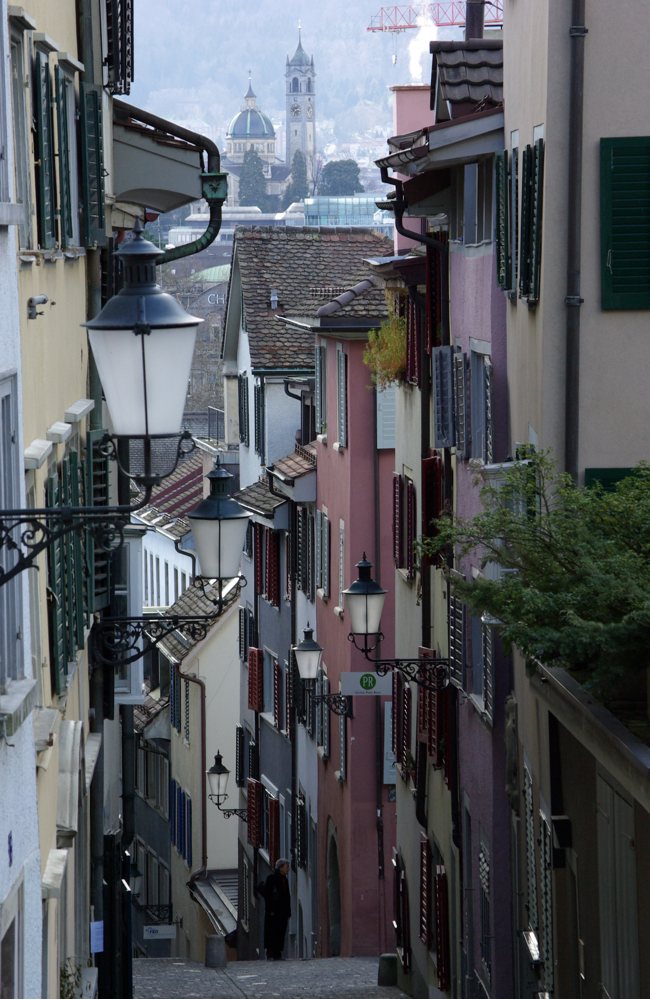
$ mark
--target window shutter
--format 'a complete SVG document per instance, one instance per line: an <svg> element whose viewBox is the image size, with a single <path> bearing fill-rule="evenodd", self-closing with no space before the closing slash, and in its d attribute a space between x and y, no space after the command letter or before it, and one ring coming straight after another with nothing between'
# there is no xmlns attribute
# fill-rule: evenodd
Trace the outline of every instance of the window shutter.
<svg viewBox="0 0 650 1000"><path fill-rule="evenodd" d="M545 816L540 812L540 835L541 917L540 951L543 964L543 982L545 990L549 995L553 995L554 991L553 919L553 882L552 863L553 849L551 828Z"/></svg>
<svg viewBox="0 0 650 1000"><path fill-rule="evenodd" d="M86 538L86 561L89 571L86 575L87 585L86 605L89 612L98 611L109 606L111 595L111 554L103 549L90 531ZM108 505L110 484L109 459L99 446L105 435L105 431L96 429L89 432L87 438L87 447L85 467L86 473L86 496L88 504L97 507Z"/></svg>
<svg viewBox="0 0 650 1000"><path fill-rule="evenodd" d="M192 851L192 801L189 795L186 795L186 837L185 858L188 865L191 869L193 856Z"/></svg>
<svg viewBox="0 0 650 1000"><path fill-rule="evenodd" d="M493 658L493 637L492 628L488 625L483 624L482 629L482 651L483 673L483 701L485 713L489 720L493 721L494 687Z"/></svg>
<svg viewBox="0 0 650 1000"><path fill-rule="evenodd" d="M248 843L253 847L258 849L261 845L263 800L264 790L263 786L259 780L249 778L247 784L247 837Z"/></svg>
<svg viewBox="0 0 650 1000"><path fill-rule="evenodd" d="M76 531L68 534L65 539L65 567L66 613L68 636L67 643L69 658L73 657L76 650L82 648L84 644L83 571L83 558L82 535ZM62 461L63 497L63 505L76 507L80 505L80 478L78 455L72 450Z"/></svg>
<svg viewBox="0 0 650 1000"><path fill-rule="evenodd" d="M177 784L174 779L170 779L169 784L169 801L170 805L169 812L169 830L170 842L172 846L176 846L177 830L177 815L176 811L177 791Z"/></svg>
<svg viewBox="0 0 650 1000"><path fill-rule="evenodd" d="M601 275L601 306L603 310L622 309L650 309L650 161L650 136L637 136L620 138L602 138L600 144Z"/></svg>
<svg viewBox="0 0 650 1000"><path fill-rule="evenodd" d="M57 114L59 157L59 181L61 246L66 246L71 243L73 232L70 181L70 158L68 108L68 95L72 82L63 72L60 66L55 66L55 78L57 101Z"/></svg>
<svg viewBox="0 0 650 1000"><path fill-rule="evenodd" d="M436 448L452 447L454 443L454 423L453 362L454 349L450 346L436 347L433 352L434 366L435 399L434 422L434 444Z"/></svg>
<svg viewBox="0 0 650 1000"><path fill-rule="evenodd" d="M526 871L527 877L527 898L528 924L533 931L537 931L538 925L537 869L534 802L532 777L528 768L524 765L524 807Z"/></svg>
<svg viewBox="0 0 650 1000"><path fill-rule="evenodd" d="M186 845L186 831L185 792L179 788L177 798L178 822L178 830L179 832L177 848L181 856L185 857Z"/></svg>
<svg viewBox="0 0 650 1000"><path fill-rule="evenodd" d="M282 669L278 661L274 658L273 663L273 711L275 725L278 730L283 730L284 724L282 698Z"/></svg>
<svg viewBox="0 0 650 1000"><path fill-rule="evenodd" d="M434 880L434 886L436 941L438 984L439 989L444 992L449 991L450 981L450 956L449 933L449 906L447 877L444 866L437 865Z"/></svg>
<svg viewBox="0 0 650 1000"><path fill-rule="evenodd" d="M306 540L306 512L304 508L298 507L296 511L295 532L296 530L296 589L305 592L307 579L306 562L307 549Z"/></svg>
<svg viewBox="0 0 650 1000"><path fill-rule="evenodd" d="M55 540L48 548L48 607L50 652L52 683L55 692L60 695L65 692L68 655L66 620L66 602L65 579L66 560L65 537ZM46 484L46 503L48 507L59 506L61 501L61 487L58 475L48 477Z"/></svg>
<svg viewBox="0 0 650 1000"><path fill-rule="evenodd" d="M432 761L432 765L436 769L442 768L444 763L444 722L447 699L446 689L434 689L427 692L428 700L428 707L427 720L428 724L427 743L428 754Z"/></svg>
<svg viewBox="0 0 650 1000"><path fill-rule="evenodd" d="M265 397L263 384L256 384L254 391L254 404L255 412L254 416L255 430L255 451L264 462L265 454L264 444L265 428Z"/></svg>
<svg viewBox="0 0 650 1000"><path fill-rule="evenodd" d="M337 349L337 420L338 442L341 447L347 447L348 439L348 415L347 392L347 354L341 349Z"/></svg>
<svg viewBox="0 0 650 1000"><path fill-rule="evenodd" d="M398 755L399 762L402 769L402 777L407 780L411 767L411 696L412 694L410 685L405 684L402 693L402 717L400 731L401 740Z"/></svg>
<svg viewBox="0 0 650 1000"><path fill-rule="evenodd" d="M257 646L257 627L255 617L252 611L247 607L248 635L247 649L251 646Z"/></svg>
<svg viewBox="0 0 650 1000"><path fill-rule="evenodd" d="M242 787L244 780L244 763L245 741L245 733L242 725L238 723L236 726L235 747L235 782L238 787Z"/></svg>
<svg viewBox="0 0 650 1000"><path fill-rule="evenodd" d="M302 795L297 798L296 807L296 862L299 868L305 869L307 866L307 816L305 799Z"/></svg>
<svg viewBox="0 0 650 1000"><path fill-rule="evenodd" d="M377 440L376 444L378 449L394 449L396 444L396 420L397 386L393 384L385 387L376 387L375 395L376 399Z"/></svg>
<svg viewBox="0 0 650 1000"><path fill-rule="evenodd" d="M392 673L392 731L391 733L392 743L391 750L398 764L401 750L402 708L402 701L404 685L403 677L396 669Z"/></svg>
<svg viewBox="0 0 650 1000"><path fill-rule="evenodd" d="M133 0L110 0L106 5L107 51L106 62L108 69L108 84L111 94L128 94L133 77Z"/></svg>
<svg viewBox="0 0 650 1000"><path fill-rule="evenodd" d="M521 228L519 254L519 296L526 299L530 291L531 273L531 255L532 213L533 151L531 146L527 145L522 153L521 212Z"/></svg>
<svg viewBox="0 0 650 1000"><path fill-rule="evenodd" d="M431 933L431 902L432 896L431 873L431 849L427 837L421 835L420 846L420 902L419 925L419 937L424 945L429 949Z"/></svg>
<svg viewBox="0 0 650 1000"><path fill-rule="evenodd" d="M454 388L454 411L455 441L457 453L462 459L468 457L471 439L471 405L469 397L471 383L469 369L469 360L466 354L460 351L456 351L453 356Z"/></svg>
<svg viewBox="0 0 650 1000"><path fill-rule="evenodd" d="M510 228L508 186L508 152L505 150L495 156L495 198L496 204L495 247L497 282L500 287L505 290L510 288Z"/></svg>
<svg viewBox="0 0 650 1000"><path fill-rule="evenodd" d="M263 650L256 648L249 648L248 655L248 708L259 713L264 710L264 687L263 683L264 679L263 668Z"/></svg>
<svg viewBox="0 0 650 1000"><path fill-rule="evenodd" d="M267 585L266 589L268 601L275 607L279 607L281 598L280 589L280 539L279 532L272 530L268 530L266 535L267 549Z"/></svg>
<svg viewBox="0 0 650 1000"><path fill-rule="evenodd" d="M105 227L104 155L103 148L102 113L102 87L81 83L82 172L83 176L84 236L86 246L102 245L106 242Z"/></svg>
<svg viewBox="0 0 650 1000"><path fill-rule="evenodd" d="M322 434L326 432L326 345L317 345L315 351L315 412L316 434Z"/></svg>
<svg viewBox="0 0 650 1000"><path fill-rule="evenodd" d="M421 382L421 366L420 362L421 342L421 312L418 306L413 300L409 299L406 311L406 365L405 378L407 382L419 386Z"/></svg>
<svg viewBox="0 0 650 1000"><path fill-rule="evenodd" d="M249 423L248 386L248 377L244 374L238 375L238 394L239 416L239 439L245 446L249 446Z"/></svg>
<svg viewBox="0 0 650 1000"><path fill-rule="evenodd" d="M330 525L329 518L323 513L321 521L322 536L321 543L322 571L322 584L323 594L326 598L330 596Z"/></svg>
<svg viewBox="0 0 650 1000"><path fill-rule="evenodd" d="M393 558L396 566L399 567L404 564L402 520L403 480L401 475L395 473L393 476L393 503L392 507L393 515Z"/></svg>
<svg viewBox="0 0 650 1000"><path fill-rule="evenodd" d="M296 712L297 708L296 703L296 670L294 660L294 651L290 650L288 664L286 660L283 667L285 683L285 711L284 728L290 740L294 739Z"/></svg>
<svg viewBox="0 0 650 1000"><path fill-rule="evenodd" d="M37 149L36 172L38 199L38 226L39 243L42 249L52 248L56 242L56 191L53 130L51 111L52 103L52 94L51 79L48 55L44 52L36 50L34 60L34 111L36 130L36 145Z"/></svg>
<svg viewBox="0 0 650 1000"><path fill-rule="evenodd" d="M274 867L276 862L280 855L280 807L279 799L269 796L268 799L268 819L269 823L268 840L269 858L271 867Z"/></svg>
<svg viewBox="0 0 650 1000"><path fill-rule="evenodd" d="M492 409L492 366L491 359L486 355L483 360L483 365L482 369L484 386L484 460L487 464L493 463L493 432Z"/></svg>
<svg viewBox="0 0 650 1000"><path fill-rule="evenodd" d="M254 553L255 567L255 595L256 597L264 592L264 527L255 523L255 549Z"/></svg>
<svg viewBox="0 0 650 1000"><path fill-rule="evenodd" d="M453 683L461 688L463 684L464 660L465 610L465 605L450 593L448 618L449 626L449 646L450 678Z"/></svg>
<svg viewBox="0 0 650 1000"><path fill-rule="evenodd" d="M317 509L315 512L315 584L316 588L321 588L323 580L322 563L322 530L323 512Z"/></svg>
<svg viewBox="0 0 650 1000"><path fill-rule="evenodd" d="M242 662L247 659L248 644L247 641L248 637L247 633L248 629L247 614L247 609L243 607L238 608L239 618L239 635L238 639L239 651L239 658Z"/></svg>
<svg viewBox="0 0 650 1000"><path fill-rule="evenodd" d="M339 729L339 780L343 781L347 780L347 715L338 715Z"/></svg>
<svg viewBox="0 0 650 1000"><path fill-rule="evenodd" d="M406 497L407 501L406 522L406 543L407 547L406 558L406 565L408 578L413 579L415 575L416 564L415 559L416 523L416 492L415 485L411 479L406 479Z"/></svg>
<svg viewBox="0 0 650 1000"><path fill-rule="evenodd" d="M321 714L322 753L323 759L327 760L330 756L330 712L327 704L324 700L319 706L319 710ZM321 691L324 696L328 695L330 690L329 679L324 675L321 680Z"/></svg>
<svg viewBox="0 0 650 1000"><path fill-rule="evenodd" d="M529 306L539 301L540 291L543 197L544 161L544 139L539 139L535 142L532 159L531 228L530 267L528 302Z"/></svg>

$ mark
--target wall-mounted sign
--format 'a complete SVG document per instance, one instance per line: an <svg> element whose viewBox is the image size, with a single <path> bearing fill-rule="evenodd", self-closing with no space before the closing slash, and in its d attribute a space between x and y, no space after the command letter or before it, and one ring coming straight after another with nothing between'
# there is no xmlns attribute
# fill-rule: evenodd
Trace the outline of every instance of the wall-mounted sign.
<svg viewBox="0 0 650 1000"><path fill-rule="evenodd" d="M174 939L176 936L176 925L174 924L169 925L161 924L157 924L155 925L144 925L143 930L143 937L146 939Z"/></svg>
<svg viewBox="0 0 650 1000"><path fill-rule="evenodd" d="M390 695L392 691L392 679L390 674L381 678L373 671L366 672L343 672L340 676L341 693L346 696L361 696Z"/></svg>

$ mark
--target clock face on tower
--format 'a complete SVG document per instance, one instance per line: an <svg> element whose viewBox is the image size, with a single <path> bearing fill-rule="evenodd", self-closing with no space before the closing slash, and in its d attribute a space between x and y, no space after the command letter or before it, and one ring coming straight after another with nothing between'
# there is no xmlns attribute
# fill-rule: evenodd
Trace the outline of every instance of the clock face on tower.
<svg viewBox="0 0 650 1000"><path fill-rule="evenodd" d="M295 101L291 106L290 111L293 118L299 117L301 112L300 105Z"/></svg>

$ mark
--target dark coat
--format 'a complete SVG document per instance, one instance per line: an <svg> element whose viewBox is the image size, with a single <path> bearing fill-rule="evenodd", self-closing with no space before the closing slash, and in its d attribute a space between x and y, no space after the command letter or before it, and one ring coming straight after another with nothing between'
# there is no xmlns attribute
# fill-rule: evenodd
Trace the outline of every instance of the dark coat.
<svg viewBox="0 0 650 1000"><path fill-rule="evenodd" d="M291 904L289 884L287 877L277 870L269 875L264 884L259 886L259 890L265 901L264 936L264 945L272 958L280 958L283 948L287 925L291 914Z"/></svg>

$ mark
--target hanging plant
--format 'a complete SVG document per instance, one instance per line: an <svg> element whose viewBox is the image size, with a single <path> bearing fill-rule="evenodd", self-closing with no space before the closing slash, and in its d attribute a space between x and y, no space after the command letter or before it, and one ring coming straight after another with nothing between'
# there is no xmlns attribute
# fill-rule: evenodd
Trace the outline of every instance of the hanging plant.
<svg viewBox="0 0 650 1000"><path fill-rule="evenodd" d="M385 388L390 385L404 380L406 371L406 319L400 308L401 297L395 292L389 299L389 314L378 329L370 331L363 359L370 371L373 384L380 388Z"/></svg>

